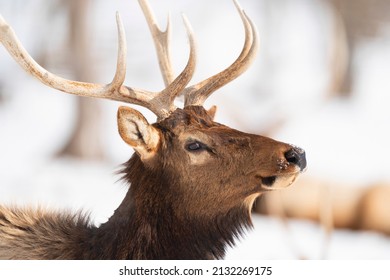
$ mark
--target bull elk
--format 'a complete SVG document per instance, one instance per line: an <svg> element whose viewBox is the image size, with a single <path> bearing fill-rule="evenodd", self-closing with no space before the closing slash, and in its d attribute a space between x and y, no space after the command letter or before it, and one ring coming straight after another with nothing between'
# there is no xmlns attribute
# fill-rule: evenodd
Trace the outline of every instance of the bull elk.
<svg viewBox="0 0 390 280"><path fill-rule="evenodd" d="M305 154L302 149L264 137L241 132L213 121L213 111L203 109L203 103L212 93L237 77L245 71L253 60L258 46L258 37L253 24L238 3L234 2L245 28L245 43L239 56L227 69L192 86L187 86L195 70L196 54L194 38L189 21L183 16L190 46L189 59L183 71L174 79L169 51L169 23L166 31L161 31L146 0L139 0L153 37L165 86L161 92L152 92L123 85L126 71L126 40L120 17L116 16L119 41L116 73L111 83L104 85L67 80L50 73L35 62L22 46L9 25L0 16L0 41L11 55L26 71L50 87L71 94L108 99L140 105L150 109L157 117L157 122L150 125L141 113L131 108L122 106L118 108L117 119L119 133L123 140L136 151L124 165L123 178L130 186L122 202L107 222L97 227L81 214L75 214L0 207L0 259L219 259L224 257L226 246L234 244L235 238L251 225L251 210L253 202L262 192L287 187L293 183L306 166ZM173 102L178 95L184 95L184 108L176 108Z"/></svg>

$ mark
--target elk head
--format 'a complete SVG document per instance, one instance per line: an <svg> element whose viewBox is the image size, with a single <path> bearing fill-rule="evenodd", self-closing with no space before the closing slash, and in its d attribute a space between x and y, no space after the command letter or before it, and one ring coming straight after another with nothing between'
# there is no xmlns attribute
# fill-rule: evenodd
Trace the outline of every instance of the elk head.
<svg viewBox="0 0 390 280"><path fill-rule="evenodd" d="M175 190L163 190L175 194L180 198L177 203L175 211L202 216L212 213L224 213L230 209L242 205L251 209L252 203L259 194L264 191L286 187L292 184L306 165L303 150L265 137L246 133L233 129L213 121L212 116L201 106L188 105L182 109L176 109L170 116L155 124L148 124L144 117L136 111L127 107L120 107L118 113L119 131L124 141L133 147L151 176L157 171L160 179L171 182L174 186ZM160 172L162 167L165 172Z"/></svg>
<svg viewBox="0 0 390 280"><path fill-rule="evenodd" d="M174 78L169 51L169 24L166 32L158 28L153 14L146 1L139 0L154 39L165 87L161 92L150 92L123 85L126 69L126 42L121 19L117 13L119 45L117 67L113 81L107 85L93 84L66 80L47 71L38 65L28 54L19 42L11 29L0 16L0 38L3 45L20 65L46 85L65 92L82 96L105 98L144 106L156 114L158 121L150 125L141 113L134 109L122 106L118 110L117 118L119 134L136 152L124 169L124 177L131 182L131 203L140 205L145 208L152 207L170 208L176 216L200 218L223 215L236 208L250 210L253 202L258 195L264 191L289 187L306 167L305 153L302 149L261 136L245 133L215 122L213 109L208 111L203 108L204 101L214 92L243 73L253 60L258 47L258 38L254 25L235 0L235 4L245 28L245 42L240 55L227 69L195 85L187 86L191 79L195 69L196 55L193 34L188 20L183 17L190 44L190 50L188 62L181 74ZM176 108L174 101L178 95L184 95L184 108Z"/></svg>
<svg viewBox="0 0 390 280"><path fill-rule="evenodd" d="M184 18L188 33L191 49L187 68L173 81L167 41L157 39L166 34L157 29L154 18L146 3L140 1L154 38L162 72L167 87L160 95L170 92L165 98L170 100L165 108L154 111L160 120L152 125L136 110L126 107L120 107L118 111L118 122L119 132L124 141L134 148L151 175L154 170L164 168L164 172L171 182L175 182L175 190L170 190L181 198L176 210L201 216L213 213L222 213L238 205L243 205L250 209L254 200L261 192L286 187L292 184L306 165L305 153L302 149L261 136L250 134L235 130L213 121L215 108L208 111L203 108L203 103L211 93L237 77L246 70L254 57L258 46L258 39L255 27L235 0L235 4L245 28L245 43L241 54L229 68L195 85L186 87L193 73L195 64L195 53L193 36L188 21ZM174 96L184 94L184 109L178 109L173 104Z"/></svg>

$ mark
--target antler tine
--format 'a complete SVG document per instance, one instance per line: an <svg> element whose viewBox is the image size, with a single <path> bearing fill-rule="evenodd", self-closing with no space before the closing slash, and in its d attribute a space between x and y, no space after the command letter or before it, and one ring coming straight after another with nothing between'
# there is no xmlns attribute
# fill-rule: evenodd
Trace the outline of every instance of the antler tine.
<svg viewBox="0 0 390 280"><path fill-rule="evenodd" d="M255 26L236 0L233 1L239 13L245 28L245 42L242 50L238 58L227 68L221 72L207 79L184 90L183 94L185 95L185 106L194 105L202 105L211 94L218 89L236 78L240 75L249 67L255 56L258 48L258 37Z"/></svg>
<svg viewBox="0 0 390 280"><path fill-rule="evenodd" d="M125 80L126 72L126 65L127 49L126 38L124 29L123 25L119 12L116 12L116 18L118 33L118 48L117 65L115 74L113 80L110 84L110 87L118 89L122 86Z"/></svg>
<svg viewBox="0 0 390 280"><path fill-rule="evenodd" d="M156 50L158 58L160 70L166 87L171 84L174 79L174 74L171 61L169 43L170 45L171 24L169 14L168 16L166 30L162 31L159 27L153 12L147 0L139 0L139 4L143 12L152 35Z"/></svg>

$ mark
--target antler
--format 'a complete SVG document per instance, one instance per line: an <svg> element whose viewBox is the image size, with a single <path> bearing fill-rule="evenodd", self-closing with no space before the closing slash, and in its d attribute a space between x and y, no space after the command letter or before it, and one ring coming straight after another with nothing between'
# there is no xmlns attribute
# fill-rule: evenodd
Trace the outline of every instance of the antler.
<svg viewBox="0 0 390 280"><path fill-rule="evenodd" d="M118 32L118 53L116 73L111 83L105 85L103 84L88 83L64 79L48 71L39 65L28 53L22 45L12 29L0 14L0 41L11 55L20 65L24 70L32 75L48 86L67 93L83 96L94 97L119 101L140 105L149 109L157 115L159 119L167 117L175 108L173 101L176 96L184 89L192 77L195 65L195 52L194 41L191 28L188 20L184 18L186 28L190 43L190 54L188 63L182 73L161 92L154 92L133 88L123 85L125 79L126 69L126 54L127 50L124 30L122 22L118 12L116 17Z"/></svg>
<svg viewBox="0 0 390 280"><path fill-rule="evenodd" d="M116 13L116 18L118 33L118 54L116 71L112 82L108 84L97 84L68 80L55 75L42 67L29 55L20 42L12 29L0 15L0 41L11 55L21 66L26 71L48 86L70 94L115 100L144 106L156 114L159 120L169 116L172 111L176 109L174 99L182 92L185 96L185 105L202 105L211 93L237 77L246 70L255 55L257 47L257 35L253 24L236 1L234 2L244 24L246 37L244 46L240 55L232 65L223 71L193 86L186 88L193 75L196 61L195 42L191 27L185 16L183 18L190 46L189 58L186 66L179 76L174 79L169 50L170 22L168 17L167 31L160 31L147 0L138 0L144 13L153 37L164 82L166 87L161 92L153 92L134 88L123 85L126 72L126 55L127 49L124 29L120 16Z"/></svg>

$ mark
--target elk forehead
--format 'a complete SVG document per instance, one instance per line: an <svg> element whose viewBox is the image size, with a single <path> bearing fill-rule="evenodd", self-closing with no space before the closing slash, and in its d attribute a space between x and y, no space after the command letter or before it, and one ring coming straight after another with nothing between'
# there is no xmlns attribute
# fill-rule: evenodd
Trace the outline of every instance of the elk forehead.
<svg viewBox="0 0 390 280"><path fill-rule="evenodd" d="M159 127L164 130L168 129L173 130L182 128L186 127L201 128L206 128L214 126L219 125L218 123L214 122L212 118L205 109L201 106L188 106L183 109L178 109L173 112L170 117L167 118L159 123Z"/></svg>
<svg viewBox="0 0 390 280"><path fill-rule="evenodd" d="M166 142L171 144L163 145L167 148L171 149L173 153L185 152L186 156L189 160L189 164L196 165L202 165L207 163L214 154L215 151L213 147L219 142L218 139L223 133L219 130L225 126L213 121L213 112L210 113L200 106L188 106L183 109L178 109L168 118L158 124L157 126L166 136ZM212 133L213 129L217 130L217 133Z"/></svg>
<svg viewBox="0 0 390 280"><path fill-rule="evenodd" d="M201 141L203 140L211 144L231 144L244 147L250 145L250 135L214 121L212 115L201 106L188 106L183 109L178 109L172 113L170 117L157 124L157 127L164 133L169 132L177 136L181 135L182 140L194 138L195 141L198 137Z"/></svg>

